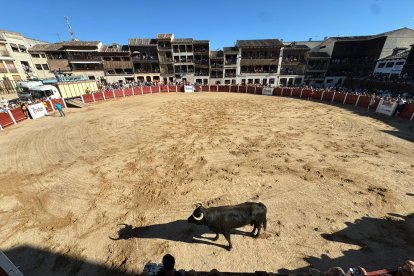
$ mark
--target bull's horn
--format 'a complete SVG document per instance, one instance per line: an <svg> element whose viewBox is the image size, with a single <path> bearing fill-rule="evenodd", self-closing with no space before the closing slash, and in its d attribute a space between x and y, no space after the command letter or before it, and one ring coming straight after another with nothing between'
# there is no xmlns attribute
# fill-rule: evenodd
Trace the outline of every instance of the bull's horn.
<svg viewBox="0 0 414 276"><path fill-rule="evenodd" d="M203 214L202 212L201 215L198 217L197 217L193 215L193 218L198 221L201 221L202 220L204 215Z"/></svg>

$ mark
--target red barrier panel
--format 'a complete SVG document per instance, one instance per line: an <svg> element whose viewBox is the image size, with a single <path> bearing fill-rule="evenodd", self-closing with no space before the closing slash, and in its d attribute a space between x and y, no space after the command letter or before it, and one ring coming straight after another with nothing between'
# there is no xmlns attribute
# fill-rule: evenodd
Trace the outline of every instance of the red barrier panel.
<svg viewBox="0 0 414 276"><path fill-rule="evenodd" d="M47 112L52 112L53 110L52 104L48 101L43 102L46 103L47 107Z"/></svg>
<svg viewBox="0 0 414 276"><path fill-rule="evenodd" d="M243 85L244 86L239 86L239 92L242 93L247 93L247 86Z"/></svg>
<svg viewBox="0 0 414 276"><path fill-rule="evenodd" d="M340 103L344 103L343 102L345 98L346 93L336 92L334 98L334 102Z"/></svg>
<svg viewBox="0 0 414 276"><path fill-rule="evenodd" d="M329 91L325 91L323 95L323 98L321 98L325 101L332 101L333 96L334 92Z"/></svg>
<svg viewBox="0 0 414 276"><path fill-rule="evenodd" d="M91 94L83 94L82 97L84 102L87 103L94 102L93 97L93 95Z"/></svg>
<svg viewBox="0 0 414 276"><path fill-rule="evenodd" d="M143 94L150 94L151 92L151 88L148 86L144 86L146 87L141 87Z"/></svg>
<svg viewBox="0 0 414 276"><path fill-rule="evenodd" d="M177 92L176 86L169 86L169 91L172 92Z"/></svg>
<svg viewBox="0 0 414 276"><path fill-rule="evenodd" d="M209 86L208 85L204 85L201 87L203 92L209 92L210 90L209 91Z"/></svg>
<svg viewBox="0 0 414 276"><path fill-rule="evenodd" d="M177 89L178 87L178 91L176 92L184 92L185 91L184 86L178 86Z"/></svg>
<svg viewBox="0 0 414 276"><path fill-rule="evenodd" d="M4 128L8 126L13 125L14 123L11 117L8 113L0 113L0 125Z"/></svg>
<svg viewBox="0 0 414 276"><path fill-rule="evenodd" d="M375 102L370 108L371 111L376 111L377 108L380 102L380 98L376 98L375 101Z"/></svg>
<svg viewBox="0 0 414 276"><path fill-rule="evenodd" d="M168 92L168 86L164 85L160 87L160 91L166 93L164 92Z"/></svg>
<svg viewBox="0 0 414 276"><path fill-rule="evenodd" d="M411 104L406 104L404 107L404 108L398 116L409 119L411 118L413 113L414 113L414 103L409 103Z"/></svg>
<svg viewBox="0 0 414 276"><path fill-rule="evenodd" d="M114 90L115 97L124 97L124 95L122 89L116 89L118 90Z"/></svg>
<svg viewBox="0 0 414 276"><path fill-rule="evenodd" d="M256 92L254 93L258 94L262 94L263 88L264 87L256 87Z"/></svg>
<svg viewBox="0 0 414 276"><path fill-rule="evenodd" d="M201 92L201 86L200 85L196 85L194 88L194 91L197 92Z"/></svg>
<svg viewBox="0 0 414 276"><path fill-rule="evenodd" d="M211 85L210 88L210 92L217 92L217 86L215 85Z"/></svg>
<svg viewBox="0 0 414 276"><path fill-rule="evenodd" d="M16 108L16 109L11 110L11 112L16 122L22 121L26 119L27 119L27 118L23 112L20 108ZM52 112L52 109L51 110Z"/></svg>
<svg viewBox="0 0 414 276"><path fill-rule="evenodd" d="M228 86L224 86L220 85L222 86L218 86L218 92L228 92L229 91L229 87Z"/></svg>
<svg viewBox="0 0 414 276"><path fill-rule="evenodd" d="M134 95L142 95L143 94L143 90L142 87L138 86L133 88L134 90Z"/></svg>
<svg viewBox="0 0 414 276"><path fill-rule="evenodd" d="M238 92L238 86L232 85L230 88L230 92Z"/></svg>
<svg viewBox="0 0 414 276"><path fill-rule="evenodd" d="M132 88L127 88L123 90L125 91L124 92L125 96L132 96L133 94Z"/></svg>
<svg viewBox="0 0 414 276"><path fill-rule="evenodd" d="M160 87L158 86L152 86L152 93L159 93L160 91Z"/></svg>
<svg viewBox="0 0 414 276"><path fill-rule="evenodd" d="M312 90L310 89L303 89L302 92L302 98L308 98Z"/></svg>
<svg viewBox="0 0 414 276"><path fill-rule="evenodd" d="M273 95L277 96L281 96L282 88L278 87L274 89Z"/></svg>
<svg viewBox="0 0 414 276"><path fill-rule="evenodd" d="M294 88L296 89L293 89L292 93L292 97L300 98L298 97L300 97L301 89L299 88L300 89Z"/></svg>
<svg viewBox="0 0 414 276"><path fill-rule="evenodd" d="M255 87L251 86L248 86L247 89L247 93L253 93L254 95L255 91Z"/></svg>
<svg viewBox="0 0 414 276"><path fill-rule="evenodd" d="M106 91L104 92L105 98L106 99L114 98L114 95L112 90L108 90L110 91Z"/></svg>
<svg viewBox="0 0 414 276"><path fill-rule="evenodd" d="M371 99L371 97L367 96L360 96L357 106L367 108L369 106Z"/></svg>
<svg viewBox="0 0 414 276"><path fill-rule="evenodd" d="M315 99L320 100L323 92L318 90L314 90L314 94L313 99Z"/></svg>
<svg viewBox="0 0 414 276"><path fill-rule="evenodd" d="M93 93L95 100L96 101L104 100L103 93L101 92L95 92L97 93Z"/></svg>
<svg viewBox="0 0 414 276"><path fill-rule="evenodd" d="M346 104L355 105L358 97L358 95L352 94L348 94L348 95L345 102Z"/></svg>
<svg viewBox="0 0 414 276"><path fill-rule="evenodd" d="M63 99L59 98L61 99L51 99L52 104L55 106L56 106L56 103L60 103L63 109L64 107L65 109L65 105Z"/></svg>
<svg viewBox="0 0 414 276"><path fill-rule="evenodd" d="M284 88L283 91L283 95L281 96L290 97L292 90L292 88Z"/></svg>

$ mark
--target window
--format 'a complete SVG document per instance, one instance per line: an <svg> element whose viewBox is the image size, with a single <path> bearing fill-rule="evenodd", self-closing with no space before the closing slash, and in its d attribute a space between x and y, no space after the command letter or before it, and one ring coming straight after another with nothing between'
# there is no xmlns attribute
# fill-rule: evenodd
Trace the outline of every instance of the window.
<svg viewBox="0 0 414 276"><path fill-rule="evenodd" d="M49 70L49 68L47 64L42 64L43 70Z"/></svg>
<svg viewBox="0 0 414 276"><path fill-rule="evenodd" d="M386 64L386 68L392 68L394 66L394 62L389 62Z"/></svg>
<svg viewBox="0 0 414 276"><path fill-rule="evenodd" d="M46 58L46 55L44 54L40 54L41 58Z"/></svg>
<svg viewBox="0 0 414 276"><path fill-rule="evenodd" d="M7 73L8 72L7 69L4 64L3 61L0 60L0 73Z"/></svg>
<svg viewBox="0 0 414 276"><path fill-rule="evenodd" d="M42 68L41 64L35 64L36 69L38 70L42 70Z"/></svg>
<svg viewBox="0 0 414 276"><path fill-rule="evenodd" d="M394 65L399 66L404 65L404 62L396 62L396 64Z"/></svg>
<svg viewBox="0 0 414 276"><path fill-rule="evenodd" d="M13 62L14 61L5 61L6 66L8 69L10 73L18 73L18 72Z"/></svg>
<svg viewBox="0 0 414 276"><path fill-rule="evenodd" d="M95 76L88 76L88 79L91 80L95 80Z"/></svg>
<svg viewBox="0 0 414 276"><path fill-rule="evenodd" d="M34 58L40 58L40 55L38 54L32 54L30 55Z"/></svg>
<svg viewBox="0 0 414 276"><path fill-rule="evenodd" d="M12 42L10 45L12 49L13 52L19 52L18 46L16 44L12 44Z"/></svg>
<svg viewBox="0 0 414 276"><path fill-rule="evenodd" d="M326 83L333 83L333 79L328 79L327 78Z"/></svg>
<svg viewBox="0 0 414 276"><path fill-rule="evenodd" d="M383 68L385 65L385 63L379 63L378 68Z"/></svg>
<svg viewBox="0 0 414 276"><path fill-rule="evenodd" d="M0 56L9 56L9 54L5 45L4 44L0 44Z"/></svg>
<svg viewBox="0 0 414 276"><path fill-rule="evenodd" d="M274 78L270 78L272 79L269 79L269 84L271 84L271 85L275 83L275 79Z"/></svg>
<svg viewBox="0 0 414 276"><path fill-rule="evenodd" d="M23 45L18 45L21 52L27 52L27 50L25 46Z"/></svg>

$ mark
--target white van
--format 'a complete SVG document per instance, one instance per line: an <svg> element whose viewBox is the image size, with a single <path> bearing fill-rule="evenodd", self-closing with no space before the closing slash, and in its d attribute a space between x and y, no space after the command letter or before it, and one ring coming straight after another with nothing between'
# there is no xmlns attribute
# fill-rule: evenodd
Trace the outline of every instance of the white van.
<svg viewBox="0 0 414 276"><path fill-rule="evenodd" d="M18 91L17 93L19 98L24 99L42 99L48 97L52 99L56 99L61 98L61 96L58 89L54 86L50 85L45 85L40 81L30 81L26 82L19 82L17 83Z"/></svg>

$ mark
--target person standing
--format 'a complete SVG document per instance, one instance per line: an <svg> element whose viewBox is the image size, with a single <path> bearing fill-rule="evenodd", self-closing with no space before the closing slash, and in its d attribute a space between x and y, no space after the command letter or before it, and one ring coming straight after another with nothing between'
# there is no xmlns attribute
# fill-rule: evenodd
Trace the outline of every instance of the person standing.
<svg viewBox="0 0 414 276"><path fill-rule="evenodd" d="M61 117L65 117L65 113L63 111L62 106L58 101L55 106L56 108L59 112L61 116Z"/></svg>

